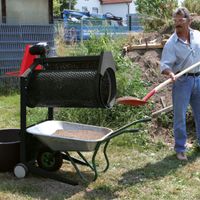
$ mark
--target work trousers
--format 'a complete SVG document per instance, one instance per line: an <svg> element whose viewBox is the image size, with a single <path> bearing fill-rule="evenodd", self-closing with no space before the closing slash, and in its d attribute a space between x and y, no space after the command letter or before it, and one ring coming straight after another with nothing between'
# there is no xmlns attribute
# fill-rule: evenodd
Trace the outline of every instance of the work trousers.
<svg viewBox="0 0 200 200"><path fill-rule="evenodd" d="M173 129L174 131L175 144L174 148L176 152L184 152L186 149L187 132L186 129L186 113L189 105L192 105L191 106L193 113L195 124L197 139L199 145L200 143L200 76L193 76L183 75L174 82L172 92L173 109L174 117Z"/></svg>

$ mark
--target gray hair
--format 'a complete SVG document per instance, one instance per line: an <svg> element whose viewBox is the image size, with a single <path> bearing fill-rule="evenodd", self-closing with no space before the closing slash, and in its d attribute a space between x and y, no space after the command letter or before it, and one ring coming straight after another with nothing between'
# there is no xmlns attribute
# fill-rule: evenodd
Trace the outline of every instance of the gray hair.
<svg viewBox="0 0 200 200"><path fill-rule="evenodd" d="M185 18L190 19L190 14L187 8L183 7L180 7L176 9L173 13L173 17L178 16L176 15L181 15Z"/></svg>

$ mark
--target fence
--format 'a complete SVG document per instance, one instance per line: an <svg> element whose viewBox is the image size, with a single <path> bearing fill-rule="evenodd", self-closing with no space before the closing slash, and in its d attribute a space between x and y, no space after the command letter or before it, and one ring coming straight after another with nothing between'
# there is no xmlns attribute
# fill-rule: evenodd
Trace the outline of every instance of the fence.
<svg viewBox="0 0 200 200"><path fill-rule="evenodd" d="M49 45L52 50L51 49L50 56L54 55L54 25L16 25L0 24L0 82L1 86L8 85L13 85L14 87L20 83L17 82L19 82L18 78L12 77L7 76L6 73L8 72L19 71L24 51L25 46L28 44L35 44L39 42L48 42Z"/></svg>
<svg viewBox="0 0 200 200"><path fill-rule="evenodd" d="M127 34L131 32L138 32L143 31L143 29L140 23L140 19L141 18L136 15L130 15L127 20L120 21L104 19L83 18L79 20L76 19L64 20L61 19L56 21L55 26L60 35L61 35L66 42L73 42L85 40L89 39L92 35L100 36L101 35L107 34L115 36L116 35L120 35Z"/></svg>

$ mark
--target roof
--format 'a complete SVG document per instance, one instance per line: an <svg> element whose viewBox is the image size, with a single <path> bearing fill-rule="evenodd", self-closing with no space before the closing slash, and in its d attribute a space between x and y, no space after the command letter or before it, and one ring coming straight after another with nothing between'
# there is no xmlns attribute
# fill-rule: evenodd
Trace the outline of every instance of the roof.
<svg viewBox="0 0 200 200"><path fill-rule="evenodd" d="M100 0L101 4L113 4L126 3L130 3L133 1L131 0Z"/></svg>

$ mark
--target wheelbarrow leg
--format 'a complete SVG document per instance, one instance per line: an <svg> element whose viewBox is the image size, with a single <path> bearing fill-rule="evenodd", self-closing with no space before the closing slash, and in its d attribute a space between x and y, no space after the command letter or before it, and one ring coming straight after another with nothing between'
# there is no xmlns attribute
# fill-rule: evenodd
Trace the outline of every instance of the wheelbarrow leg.
<svg viewBox="0 0 200 200"><path fill-rule="evenodd" d="M88 182L87 178L84 177L77 166L77 164L83 164L89 167L94 173L93 181L95 181L97 179L98 175L98 173L96 165L96 157L101 144L101 142L99 142L96 146L95 150L92 156L92 164L90 164L81 152L77 151L77 153L84 162L80 162L79 160L72 158L68 152L65 152L67 160L69 160L82 180ZM108 145L110 141L109 139L105 144L104 147L103 151L106 162L106 165L104 169L103 168L103 172L107 171L109 167L109 160L106 152Z"/></svg>
<svg viewBox="0 0 200 200"><path fill-rule="evenodd" d="M95 174L93 181L95 181L97 179L98 175L98 173L96 167L96 156L98 151L101 144L101 143L100 141L97 145L92 158L92 166L94 167L92 167ZM106 172L108 170L109 166L109 160L106 152L108 145L110 141L109 139L105 144L104 147L103 151L106 162L106 165L104 169L103 168L103 172Z"/></svg>
<svg viewBox="0 0 200 200"><path fill-rule="evenodd" d="M92 165L88 162L81 152L77 151L78 154L85 163L86 166L89 166L93 171L93 169Z"/></svg>
<svg viewBox="0 0 200 200"><path fill-rule="evenodd" d="M109 166L109 160L107 154L107 148L110 141L109 139L104 146L104 147L103 151L106 162L106 166L104 170L102 171L105 172L108 170Z"/></svg>
<svg viewBox="0 0 200 200"><path fill-rule="evenodd" d="M98 174L95 161L96 160L96 156L98 151L101 144L102 143L98 143L95 149L94 153L92 157L92 163L94 174L93 182L94 181L97 179L98 175Z"/></svg>
<svg viewBox="0 0 200 200"><path fill-rule="evenodd" d="M71 163L75 169L76 171L83 181L88 182L88 181L82 174L78 168L74 160L67 151L66 153L65 151L65 153L69 159Z"/></svg>

